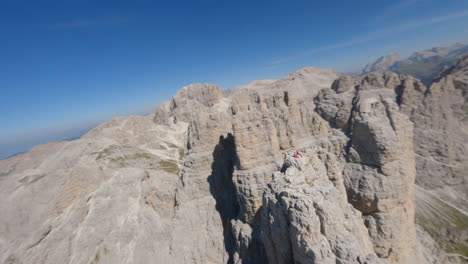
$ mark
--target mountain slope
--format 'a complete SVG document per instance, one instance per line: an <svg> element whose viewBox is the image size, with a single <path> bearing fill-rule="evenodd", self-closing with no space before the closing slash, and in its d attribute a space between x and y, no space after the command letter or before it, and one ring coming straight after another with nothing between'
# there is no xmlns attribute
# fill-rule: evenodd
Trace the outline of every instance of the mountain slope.
<svg viewBox="0 0 468 264"><path fill-rule="evenodd" d="M454 63L464 55L468 53L468 45L458 43L447 47L437 47L427 50L415 52L406 59L400 59L396 53L381 57L376 62L367 65L361 72L364 73L375 71L393 71L398 73L411 75L421 80L424 84L429 85L436 75L444 69Z"/></svg>
<svg viewBox="0 0 468 264"><path fill-rule="evenodd" d="M387 70L397 62L401 60L401 59L398 53L391 53L391 54L378 58L375 62L371 64L367 64L362 71L364 73L372 72L377 71L385 71Z"/></svg>
<svg viewBox="0 0 468 264"><path fill-rule="evenodd" d="M448 261L431 238L415 225L415 215L437 219L441 210L426 210L429 199L419 194L428 192L437 198L462 207L467 188L463 174L466 156L466 145L456 143L463 139L466 126L466 61L463 60L439 76L436 82L429 88L413 77L394 73L369 73L361 78L340 75L329 69L304 68L282 79L257 82L224 93L214 84L192 84L181 89L170 102L163 103L149 116L118 117L94 129L78 140L46 144L9 159L0 161L0 210L5 217L0 218L0 262L5 263L326 263L441 263ZM451 169L450 177L441 174L448 165ZM423 132L438 140L433 142L423 137ZM440 244L446 235L433 235ZM299 158L292 157L295 151L302 152ZM424 189L413 187L416 180ZM453 190L453 198L446 193ZM454 135L449 138L440 135Z"/></svg>

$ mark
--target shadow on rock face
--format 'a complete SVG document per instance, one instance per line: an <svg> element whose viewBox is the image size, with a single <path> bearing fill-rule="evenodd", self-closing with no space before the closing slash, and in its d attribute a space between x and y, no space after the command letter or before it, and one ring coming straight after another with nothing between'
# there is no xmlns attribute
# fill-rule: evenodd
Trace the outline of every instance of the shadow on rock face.
<svg viewBox="0 0 468 264"><path fill-rule="evenodd" d="M236 151L235 138L230 132L225 139L225 136L220 136L219 142L214 149L213 154L212 172L208 179L210 186L210 191L216 202L216 209L220 215L223 224L224 240L225 248L229 255L228 263L234 263L233 257L235 249L235 239L233 236L232 231L231 220L236 218L240 211L238 202L236 196L236 190L232 179L233 175L234 169L240 167L240 162Z"/></svg>

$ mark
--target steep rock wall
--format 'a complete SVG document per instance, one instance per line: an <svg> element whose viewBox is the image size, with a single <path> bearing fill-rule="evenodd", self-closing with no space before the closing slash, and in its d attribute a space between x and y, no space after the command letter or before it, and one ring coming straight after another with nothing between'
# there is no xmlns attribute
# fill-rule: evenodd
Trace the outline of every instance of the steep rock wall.
<svg viewBox="0 0 468 264"><path fill-rule="evenodd" d="M371 86L358 90L349 88L345 100L351 103L349 109L336 107L345 111L340 116L339 128L343 128L346 134L330 125L329 121L320 116L312 99L323 88L330 87L336 75L322 86L302 87L298 89L293 85L278 86L284 79L256 90L246 87L232 91L228 98L220 98L220 90L210 85L193 85L178 93L171 103L158 107L154 120L165 123L178 122L189 122L186 161L181 173L182 186L178 190L179 196L191 201L196 197L213 198L223 226L224 242L228 263L264 263L268 260L274 264L276 251L265 240L264 235L266 222L260 210L265 205L264 190L272 181L273 172L284 169L284 158L292 150L310 151L320 149L316 154L323 159L326 169L322 177L332 185L344 205L348 200L365 215L353 220L366 224L369 234L363 233L367 240L373 243L372 250L367 249L360 255L364 262L367 252L395 263L412 263L407 253L415 247L414 215L412 191L415 176L412 143L412 126L405 116L399 113L397 105L384 90L376 92ZM337 91L349 83L355 85L353 80L343 78L342 83L334 86ZM300 76L307 80L303 72L287 78L295 83ZM384 187L390 183L392 188ZM364 189L362 183L368 184ZM202 110L194 112L194 108Z"/></svg>

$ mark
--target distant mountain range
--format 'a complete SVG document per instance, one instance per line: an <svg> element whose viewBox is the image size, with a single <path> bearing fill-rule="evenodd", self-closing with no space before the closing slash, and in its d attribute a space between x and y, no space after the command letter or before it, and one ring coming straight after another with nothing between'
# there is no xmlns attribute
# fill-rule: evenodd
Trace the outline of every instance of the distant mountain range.
<svg viewBox="0 0 468 264"><path fill-rule="evenodd" d="M406 59L401 59L398 53L393 53L379 58L373 63L366 65L362 71L362 73L366 73L376 71L391 71L399 73L411 75L423 81L426 85L430 84L435 76L445 68L452 64L466 54L468 54L468 45L459 43L458 43L445 47L435 47L431 49L419 51L415 52Z"/></svg>

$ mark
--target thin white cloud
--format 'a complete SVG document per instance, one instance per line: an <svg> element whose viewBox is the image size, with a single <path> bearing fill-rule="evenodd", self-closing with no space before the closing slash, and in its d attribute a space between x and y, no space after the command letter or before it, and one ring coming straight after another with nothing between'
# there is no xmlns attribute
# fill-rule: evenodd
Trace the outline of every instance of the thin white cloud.
<svg viewBox="0 0 468 264"><path fill-rule="evenodd" d="M412 7L418 3L425 1L423 0L403 0L401 1L396 1L396 3L387 7L380 13L376 16L374 20L382 20L386 19L390 17L394 17L394 16L399 14L402 10L407 9Z"/></svg>
<svg viewBox="0 0 468 264"><path fill-rule="evenodd" d="M294 55L276 60L272 62L273 65L282 63L296 59L301 57L310 55L325 51L331 50L339 48L348 47L374 40L387 35L406 31L436 24L464 17L468 17L468 10L464 10L458 12L442 16L425 19L414 21L377 31L370 32L366 34L341 42L310 49L304 51Z"/></svg>
<svg viewBox="0 0 468 264"><path fill-rule="evenodd" d="M468 10L465 10L442 16L429 18L411 22L394 27L390 29L389 33L397 32L401 32L409 30L418 28L420 27L432 25L448 21L460 18L467 17L468 15Z"/></svg>
<svg viewBox="0 0 468 264"><path fill-rule="evenodd" d="M53 25L53 28L65 28L69 29L74 28L83 28L96 26L113 25L121 23L125 21L121 18L116 18L112 17L114 18L108 18L92 19L88 18L82 19L76 19L69 21L57 23L58 24Z"/></svg>

